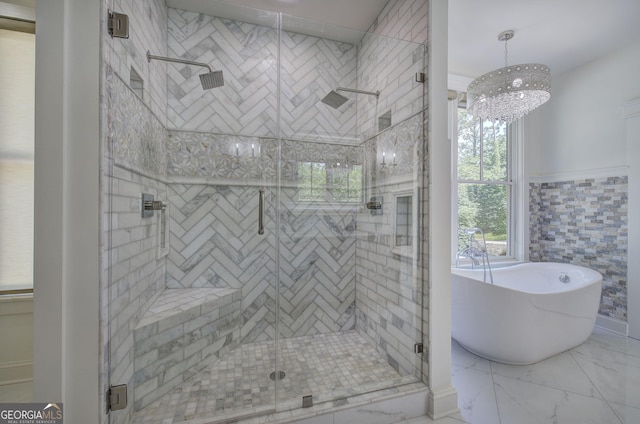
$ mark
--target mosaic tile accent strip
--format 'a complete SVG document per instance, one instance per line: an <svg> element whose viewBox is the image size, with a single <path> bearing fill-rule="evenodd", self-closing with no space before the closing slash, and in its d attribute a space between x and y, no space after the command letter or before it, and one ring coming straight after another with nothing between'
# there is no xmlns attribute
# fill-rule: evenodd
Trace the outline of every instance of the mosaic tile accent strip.
<svg viewBox="0 0 640 424"><path fill-rule="evenodd" d="M295 409L300 407L302 395L312 395L315 403L325 402L375 390L410 383L416 379L401 376L380 357L371 346L354 331L342 333L310 336L281 340L279 364L286 377L278 382L279 397L278 409ZM174 390L135 415L132 424L161 423L178 423L191 420L208 419L212 421L225 420L234 421L233 417L266 408L273 408L275 404L275 382L268 377L275 368L275 351L273 341L241 345L223 359L208 367Z"/></svg>
<svg viewBox="0 0 640 424"><path fill-rule="evenodd" d="M370 185L375 186L377 181L384 181L389 178L395 177L412 179L415 171L419 164L419 157L418 150L421 146L421 140L423 140L423 116L419 114L392 127L367 141L364 145L366 164L367 176L371 181ZM383 153L385 153L383 166Z"/></svg>
<svg viewBox="0 0 640 424"><path fill-rule="evenodd" d="M603 275L603 292L599 313L623 321L627 320L626 303L628 221L627 214L628 176L606 178L530 184L530 261L551 261L572 263L594 269Z"/></svg>
<svg viewBox="0 0 640 424"><path fill-rule="evenodd" d="M172 177L184 177L200 179L203 183L215 183L219 180L248 181L275 181L278 167L277 154L277 143L275 139L180 131L169 131L168 149L168 175ZM298 183L298 164L305 162L325 163L328 168L338 164L363 165L362 147L348 145L310 142L295 140L283 140L281 148L281 178L286 182Z"/></svg>
<svg viewBox="0 0 640 424"><path fill-rule="evenodd" d="M167 163L166 141L169 135L162 124L142 101L139 97L134 94L123 81L107 67L107 92L110 93L108 106L110 115L109 120L110 125L109 136L113 144L113 153L115 164L155 177L166 177Z"/></svg>

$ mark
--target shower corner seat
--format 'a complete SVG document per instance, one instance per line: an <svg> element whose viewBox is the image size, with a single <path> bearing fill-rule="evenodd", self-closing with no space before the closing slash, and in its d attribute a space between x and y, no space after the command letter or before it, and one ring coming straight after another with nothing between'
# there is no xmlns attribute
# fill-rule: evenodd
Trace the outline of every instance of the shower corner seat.
<svg viewBox="0 0 640 424"><path fill-rule="evenodd" d="M140 410L219 358L220 354L227 352L239 344L241 317L240 311L241 295L240 290L227 288L187 288L183 289L165 289L150 307L134 329L134 392L134 410Z"/></svg>

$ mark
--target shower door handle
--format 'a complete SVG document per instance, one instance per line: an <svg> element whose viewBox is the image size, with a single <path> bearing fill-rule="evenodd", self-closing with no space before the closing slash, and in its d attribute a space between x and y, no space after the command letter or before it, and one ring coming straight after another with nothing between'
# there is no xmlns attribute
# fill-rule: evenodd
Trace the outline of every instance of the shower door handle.
<svg viewBox="0 0 640 424"><path fill-rule="evenodd" d="M259 193L258 222L258 234L260 235L264 234L264 189L259 189Z"/></svg>

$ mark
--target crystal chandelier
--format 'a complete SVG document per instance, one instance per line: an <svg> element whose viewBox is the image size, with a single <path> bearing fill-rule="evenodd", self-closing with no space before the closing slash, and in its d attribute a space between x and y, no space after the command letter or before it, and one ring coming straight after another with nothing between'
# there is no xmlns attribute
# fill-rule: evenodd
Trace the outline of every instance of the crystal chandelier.
<svg viewBox="0 0 640 424"><path fill-rule="evenodd" d="M508 52L507 41L514 37L514 33L511 29L498 34L498 41L505 41L505 67L492 71L481 76L472 81L467 90L467 109L470 114L483 120L497 120L502 122L509 123L523 116L532 110L549 100L551 93L551 75L550 68L545 65L532 63L508 66Z"/></svg>

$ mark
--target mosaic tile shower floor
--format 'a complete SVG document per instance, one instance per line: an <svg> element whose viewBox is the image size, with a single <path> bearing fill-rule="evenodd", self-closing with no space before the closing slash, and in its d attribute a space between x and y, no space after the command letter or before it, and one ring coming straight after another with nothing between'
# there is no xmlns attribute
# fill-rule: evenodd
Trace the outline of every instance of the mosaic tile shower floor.
<svg viewBox="0 0 640 424"><path fill-rule="evenodd" d="M415 381L414 376L402 376L366 341L354 331L280 340L279 369L286 373L286 377L277 382L279 392L278 411L302 407L302 396L313 395L314 404L409 383ZM241 346L196 375L182 385L140 411L134 417L132 424L170 424L207 418L213 422L272 410L275 403L275 382L269 376L275 369L274 342L260 342Z"/></svg>

